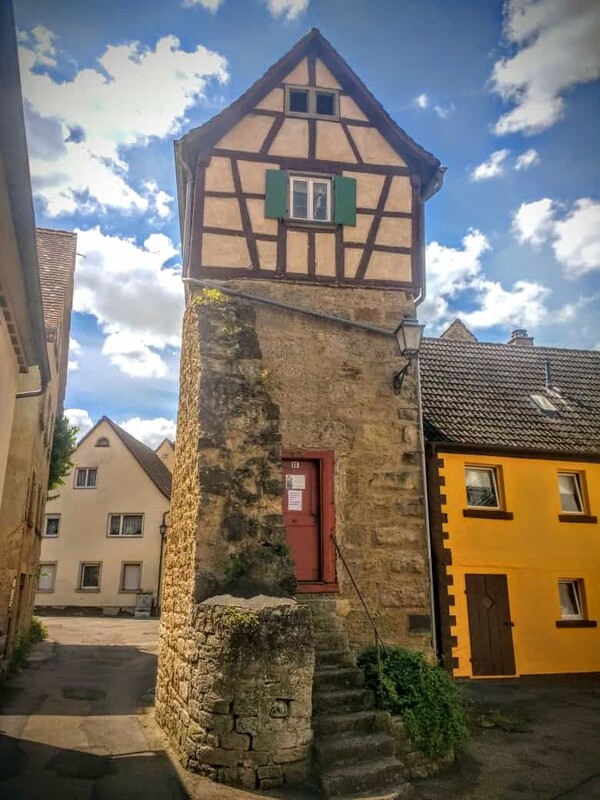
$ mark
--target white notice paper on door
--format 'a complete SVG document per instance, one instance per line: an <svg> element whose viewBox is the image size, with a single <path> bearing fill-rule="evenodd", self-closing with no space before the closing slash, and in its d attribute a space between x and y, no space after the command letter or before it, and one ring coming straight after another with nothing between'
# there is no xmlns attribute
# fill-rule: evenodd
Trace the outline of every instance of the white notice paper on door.
<svg viewBox="0 0 600 800"><path fill-rule="evenodd" d="M303 494L302 490L288 490L287 494L288 496L288 511L302 511L303 506L302 499Z"/></svg>
<svg viewBox="0 0 600 800"><path fill-rule="evenodd" d="M287 474L285 477L286 483L286 488L291 489L304 490L306 487L306 479L305 475L291 475Z"/></svg>

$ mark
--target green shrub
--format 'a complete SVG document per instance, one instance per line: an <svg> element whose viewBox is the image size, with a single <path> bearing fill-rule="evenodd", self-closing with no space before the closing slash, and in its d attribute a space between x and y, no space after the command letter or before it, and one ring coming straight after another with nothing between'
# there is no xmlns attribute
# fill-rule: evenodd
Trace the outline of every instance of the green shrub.
<svg viewBox="0 0 600 800"><path fill-rule="evenodd" d="M449 675L439 666L429 663L421 652L397 647L381 649L382 679L380 683L377 666L377 656L375 647L370 647L359 656L358 663L365 672L367 687L375 692L378 707L403 717L407 732L419 750L430 757L444 756L451 748L458 750L465 744L468 738L467 718L460 690Z"/></svg>
<svg viewBox="0 0 600 800"><path fill-rule="evenodd" d="M10 671L18 669L25 665L34 644L47 638L48 631L39 618L33 616L29 630L21 633L15 638L10 658Z"/></svg>

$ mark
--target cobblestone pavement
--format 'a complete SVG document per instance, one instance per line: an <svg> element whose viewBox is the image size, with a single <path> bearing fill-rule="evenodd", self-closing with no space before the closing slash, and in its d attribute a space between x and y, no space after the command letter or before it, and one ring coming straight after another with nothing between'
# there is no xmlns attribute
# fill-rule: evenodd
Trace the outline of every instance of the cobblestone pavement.
<svg viewBox="0 0 600 800"><path fill-rule="evenodd" d="M266 794L238 791L185 773L175 762L151 714L156 664L158 621L115 618L44 617L50 637L36 648L28 668L12 679L0 697L0 800L203 800L249 800ZM576 680L541 680L469 683L468 691L473 703L474 736L465 758L447 774L415 784L425 800L600 800L600 679L583 677ZM316 800L312 791L290 793L268 792L267 797L284 797L290 800Z"/></svg>

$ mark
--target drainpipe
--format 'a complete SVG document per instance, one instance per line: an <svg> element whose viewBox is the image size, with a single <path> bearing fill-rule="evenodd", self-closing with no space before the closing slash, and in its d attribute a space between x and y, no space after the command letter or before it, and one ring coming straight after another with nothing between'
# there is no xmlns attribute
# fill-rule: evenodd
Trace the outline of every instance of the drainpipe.
<svg viewBox="0 0 600 800"><path fill-rule="evenodd" d="M45 391L45 387L43 384L42 387L38 389L20 392L15 395L15 399L24 399L37 397L43 395Z"/></svg>
<svg viewBox="0 0 600 800"><path fill-rule="evenodd" d="M432 645L436 658L439 657L437 635L437 629L434 576L429 507L429 495L426 464L426 454L422 402L420 367L420 360L417 355L415 368L421 452L422 481L424 496L424 515L426 534L430 591ZM423 203L440 190L443 184L445 168L441 167L424 191L421 198ZM426 299L426 269L423 255L422 285L415 300L415 308ZM418 244L424 249L424 240ZM420 226L422 233L424 225Z"/></svg>

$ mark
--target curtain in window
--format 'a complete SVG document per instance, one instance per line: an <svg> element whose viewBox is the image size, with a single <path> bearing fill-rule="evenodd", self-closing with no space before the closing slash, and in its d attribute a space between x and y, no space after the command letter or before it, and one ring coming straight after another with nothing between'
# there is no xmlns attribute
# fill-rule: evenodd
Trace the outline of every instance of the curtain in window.
<svg viewBox="0 0 600 800"><path fill-rule="evenodd" d="M474 506L491 507L496 507L498 503L493 479L492 470L466 469L466 478L468 505Z"/></svg>
<svg viewBox="0 0 600 800"><path fill-rule="evenodd" d="M127 564L124 566L123 577L123 590L128 591L137 591L140 587L140 564Z"/></svg>
<svg viewBox="0 0 600 800"><path fill-rule="evenodd" d="M577 479L575 475L559 475L559 488L561 503L561 510L567 512L578 512L582 510L580 504L578 496L576 483Z"/></svg>
<svg viewBox="0 0 600 800"><path fill-rule="evenodd" d="M581 611L578 588L577 584L573 581L559 583L559 589L561 612L562 617L572 617L581 615Z"/></svg>
<svg viewBox="0 0 600 800"><path fill-rule="evenodd" d="M123 535L140 535L142 531L142 519L141 515L125 515L123 518Z"/></svg>

